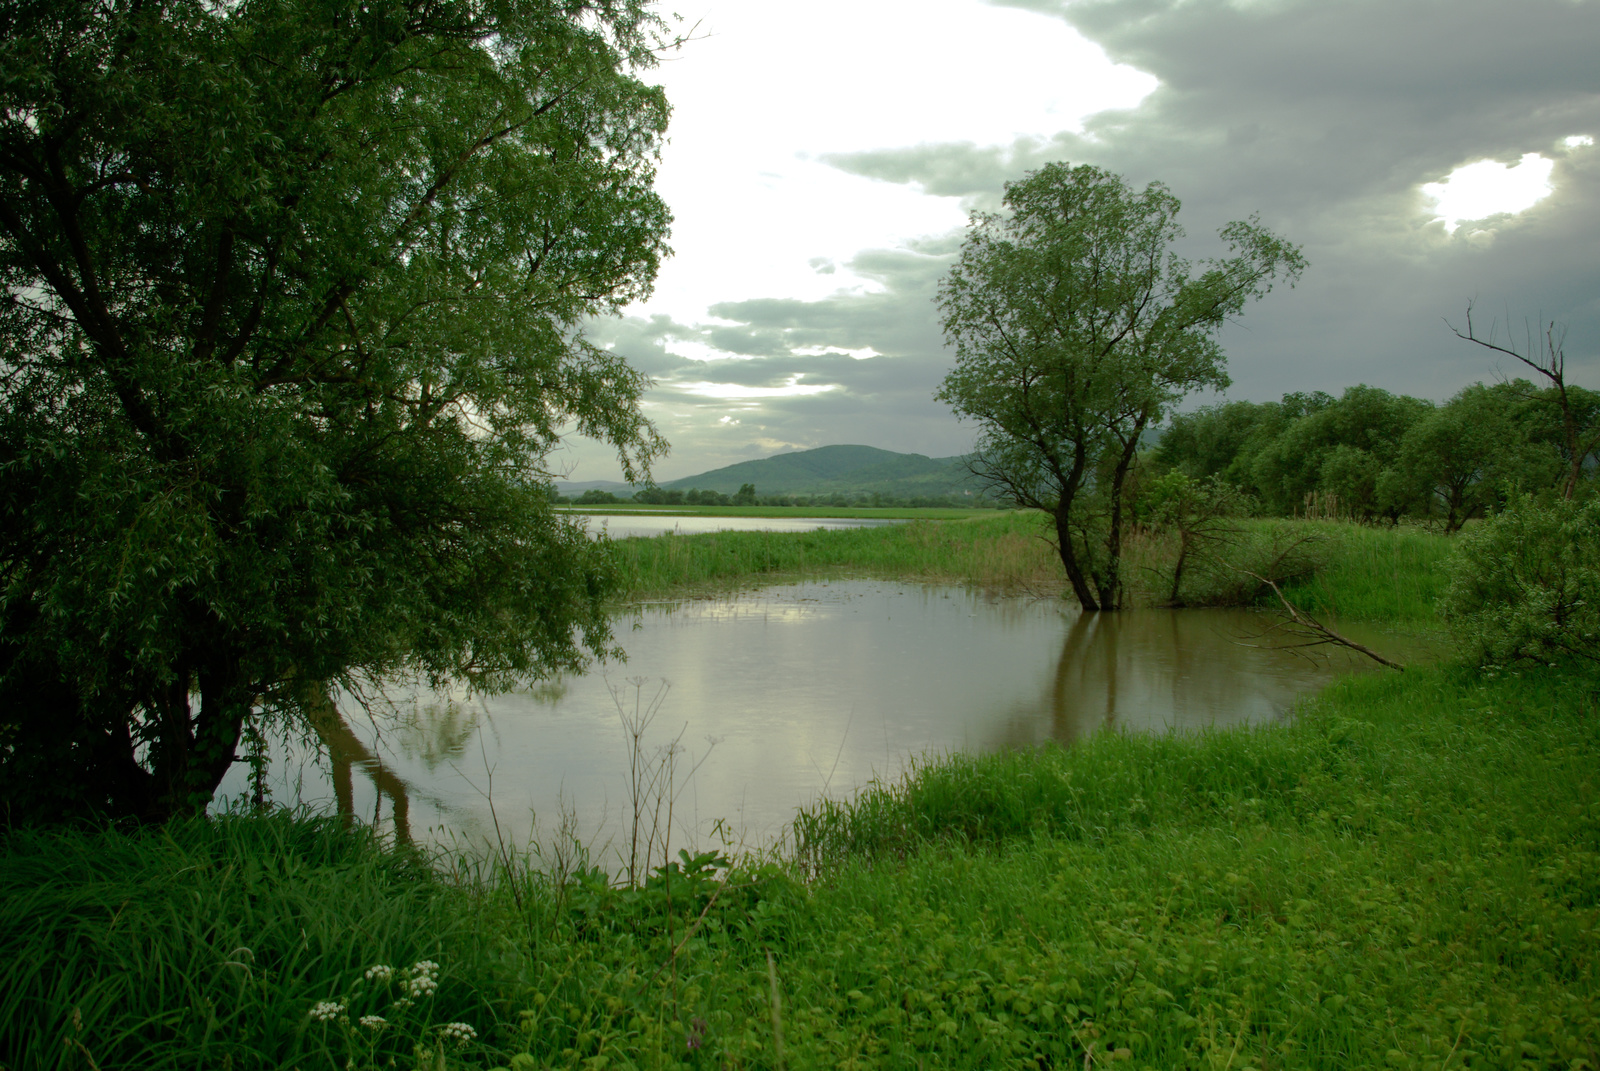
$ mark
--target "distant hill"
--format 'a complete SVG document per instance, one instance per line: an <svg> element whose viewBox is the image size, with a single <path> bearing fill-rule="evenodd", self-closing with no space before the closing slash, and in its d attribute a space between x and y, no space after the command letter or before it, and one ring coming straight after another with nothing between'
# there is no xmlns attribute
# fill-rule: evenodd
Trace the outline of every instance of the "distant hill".
<svg viewBox="0 0 1600 1071"><path fill-rule="evenodd" d="M878 493L903 497L957 495L976 490L962 457L931 458L918 454L906 454L860 445L838 445L776 455L765 459L743 462L661 484L664 489L709 490L732 495L746 482L754 485L758 495L808 495L842 493Z"/></svg>

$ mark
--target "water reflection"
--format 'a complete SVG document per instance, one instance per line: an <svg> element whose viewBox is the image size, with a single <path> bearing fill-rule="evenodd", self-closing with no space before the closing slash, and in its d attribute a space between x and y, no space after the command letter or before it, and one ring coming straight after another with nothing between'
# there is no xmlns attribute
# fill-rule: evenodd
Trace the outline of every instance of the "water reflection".
<svg viewBox="0 0 1600 1071"><path fill-rule="evenodd" d="M1251 612L1191 610L1082 615L1054 600L991 598L962 589L867 581L789 585L730 598L642 608L616 624L629 662L493 698L401 693L387 713L344 699L318 726L333 761L327 783L307 781L304 799L331 798L343 811L369 815L387 808L397 822L475 837L493 834L494 818L527 832L530 810L547 826L565 812L591 845L619 835L617 820L627 810L629 745L611 689L630 679L670 683L655 737L644 741L645 758L677 737L687 749L683 769L705 760L678 797L676 838L701 841L718 822L752 845L776 835L798 807L824 794L845 795L875 778L896 778L910 756L961 749L979 752L1052 740L1068 743L1099 731L1184 731L1282 718L1298 697L1346 671L1377 669L1359 656L1336 651L1314 663L1289 653L1241 645L1260 641L1266 617ZM1416 656L1398 637L1351 629L1357 639L1405 661ZM290 771L303 756L284 754L274 770Z"/></svg>
<svg viewBox="0 0 1600 1071"><path fill-rule="evenodd" d="M307 700L308 719L328 757L329 776L333 790L336 812L350 823L356 815L353 769L360 768L372 790L371 820L374 825L384 826L382 803L387 796L391 804L388 825L400 843L412 844L408 785L370 750L365 741L353 731L326 690L319 687L312 691Z"/></svg>
<svg viewBox="0 0 1600 1071"><path fill-rule="evenodd" d="M1344 672L1372 671L1374 664L1353 652L1338 648L1292 651L1273 647L1272 615L1236 610L1151 610L1075 616L1066 629L1049 687L1040 700L1017 704L995 746L1014 746L1051 740L1066 744L1101 730L1142 731L1191 731L1240 722L1264 722L1282 718L1300 695ZM1351 637L1397 656L1429 658L1432 641L1346 625Z"/></svg>

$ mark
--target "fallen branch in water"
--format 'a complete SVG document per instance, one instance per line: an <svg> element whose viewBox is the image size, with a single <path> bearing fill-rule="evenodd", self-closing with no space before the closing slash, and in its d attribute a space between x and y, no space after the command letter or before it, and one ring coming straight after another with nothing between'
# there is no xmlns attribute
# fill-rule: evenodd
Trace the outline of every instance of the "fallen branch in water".
<svg viewBox="0 0 1600 1071"><path fill-rule="evenodd" d="M1248 570L1239 570L1247 575L1270 587L1279 600L1288 616L1290 622L1301 629L1300 637L1310 637L1306 642L1290 645L1296 647L1306 647L1324 645L1341 646L1365 655L1385 666L1404 672L1404 666L1381 655L1366 646L1351 640L1297 608L1287 598L1274 581ZM1246 646L1263 646L1252 644L1242 644Z"/></svg>

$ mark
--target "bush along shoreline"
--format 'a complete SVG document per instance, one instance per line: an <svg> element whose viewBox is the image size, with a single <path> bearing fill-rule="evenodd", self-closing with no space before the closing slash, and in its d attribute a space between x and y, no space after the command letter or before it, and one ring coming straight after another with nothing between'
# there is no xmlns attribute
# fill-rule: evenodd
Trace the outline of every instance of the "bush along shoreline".
<svg viewBox="0 0 1600 1071"><path fill-rule="evenodd" d="M1420 582L1406 549L1351 541L1296 591L1401 624L1448 585L1447 608L1472 657L1457 664L1345 679L1304 703L1287 724L1172 736L1101 735L1070 747L920 759L904 779L803 810L786 841L761 856L734 860L715 852L651 859L638 884L620 887L578 849L425 855L331 820L281 812L180 823L149 831L8 831L0 861L1 1065L7 1068L216 1067L592 1068L1600 1068L1600 667L1550 640L1588 636L1581 613L1565 633L1525 607L1518 618L1542 645L1518 651L1469 646L1503 610L1495 580L1471 554L1503 555L1492 520L1463 552L1453 587L1442 554ZM1491 585L1474 597L1463 575Z"/></svg>

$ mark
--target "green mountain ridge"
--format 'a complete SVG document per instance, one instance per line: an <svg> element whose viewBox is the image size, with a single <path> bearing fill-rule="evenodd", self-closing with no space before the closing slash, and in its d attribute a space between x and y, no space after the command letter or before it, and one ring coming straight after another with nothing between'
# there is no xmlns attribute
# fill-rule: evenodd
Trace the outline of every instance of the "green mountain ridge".
<svg viewBox="0 0 1600 1071"><path fill-rule="evenodd" d="M878 493L903 497L961 495L977 490L967 470L965 457L930 458L919 454L907 454L861 445L837 445L780 454L740 463L660 484L665 490L709 490L732 495L745 483L753 484L760 495L808 495L842 493Z"/></svg>

